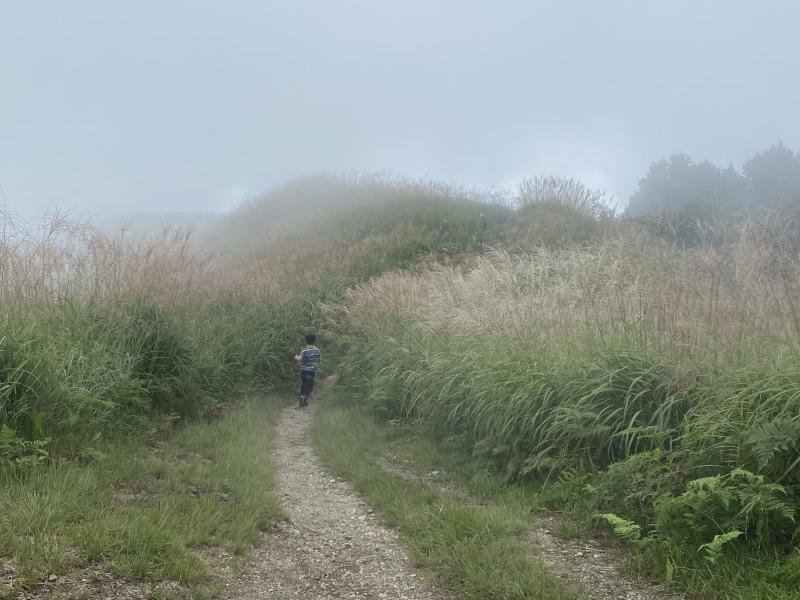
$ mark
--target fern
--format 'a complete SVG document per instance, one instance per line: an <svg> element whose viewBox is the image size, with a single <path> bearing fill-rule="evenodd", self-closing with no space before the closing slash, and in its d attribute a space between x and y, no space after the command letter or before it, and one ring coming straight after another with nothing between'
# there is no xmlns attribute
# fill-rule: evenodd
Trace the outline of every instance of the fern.
<svg viewBox="0 0 800 600"><path fill-rule="evenodd" d="M779 420L771 422L759 424L750 429L745 436L745 442L748 446L756 462L757 470L762 471L777 454L793 451L797 451L800 443L800 421Z"/></svg>
<svg viewBox="0 0 800 600"><path fill-rule="evenodd" d="M641 529L639 525L633 522L618 516L612 513L604 513L596 515L611 525L616 535L633 543L641 542Z"/></svg>
<svg viewBox="0 0 800 600"><path fill-rule="evenodd" d="M15 431L11 429L5 424L0 427L0 467L12 465L37 465L46 461L49 457L46 447L49 443L49 439L29 441L18 437Z"/></svg>
<svg viewBox="0 0 800 600"><path fill-rule="evenodd" d="M736 469L727 474L698 479L689 483L685 492L677 497L664 499L660 503L660 528L678 536L705 539L716 531L728 531L739 530L747 532L760 545L764 545L772 538L785 538L793 528L795 521L795 508L787 498L787 493L784 487L778 484L766 482L764 477L742 469Z"/></svg>
<svg viewBox="0 0 800 600"><path fill-rule="evenodd" d="M715 535L712 541L704 544L698 548L698 552L704 550L706 551L705 560L714 563L721 557L723 547L728 543L743 535L743 532L739 530L734 530L726 533Z"/></svg>
<svg viewBox="0 0 800 600"><path fill-rule="evenodd" d="M687 486L687 491L682 495L694 506L699 506L708 502L721 506L725 511L729 511L737 498L736 490L727 485L727 478L723 480L722 476L712 476L698 479L691 481Z"/></svg>
<svg viewBox="0 0 800 600"><path fill-rule="evenodd" d="M737 485L737 494L741 507L739 514L747 520L755 519L760 520L771 517L778 517L795 523L795 508L786 501L787 492L781 485L773 483L766 483L763 476L753 474L741 469L734 469L728 476L731 483Z"/></svg>

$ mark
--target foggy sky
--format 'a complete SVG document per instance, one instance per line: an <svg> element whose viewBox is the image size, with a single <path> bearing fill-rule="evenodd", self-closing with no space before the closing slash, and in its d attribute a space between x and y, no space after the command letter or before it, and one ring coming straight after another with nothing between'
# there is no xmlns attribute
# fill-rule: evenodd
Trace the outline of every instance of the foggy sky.
<svg viewBox="0 0 800 600"><path fill-rule="evenodd" d="M313 172L391 170L399 175L426 176L468 185L511 186L521 177L542 173L575 176L625 202L652 161L680 151L727 167L781 140L792 149L800 148L800 42L797 37L800 3L794 1L680 0L491 1L447 0L255 0L35 1L0 0L0 183L8 209L27 215L54 206L103 215L172 210L220 210L292 177Z"/></svg>

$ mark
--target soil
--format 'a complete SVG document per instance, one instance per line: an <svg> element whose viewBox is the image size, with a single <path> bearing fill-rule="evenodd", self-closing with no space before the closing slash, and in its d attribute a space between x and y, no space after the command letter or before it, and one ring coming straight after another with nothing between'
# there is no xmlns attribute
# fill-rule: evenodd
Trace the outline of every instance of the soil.
<svg viewBox="0 0 800 600"><path fill-rule="evenodd" d="M188 591L175 582L164 582L154 585L148 583L128 581L107 570L104 565L98 565L72 571L62 575L53 574L45 578L37 585L27 591L19 592L16 596L17 600L149 600L155 597L167 598L173 600L188 600L191 596Z"/></svg>

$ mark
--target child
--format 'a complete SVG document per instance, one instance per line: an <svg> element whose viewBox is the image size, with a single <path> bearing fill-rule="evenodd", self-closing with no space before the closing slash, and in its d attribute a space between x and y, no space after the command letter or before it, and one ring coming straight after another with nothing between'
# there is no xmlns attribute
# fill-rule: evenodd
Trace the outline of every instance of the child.
<svg viewBox="0 0 800 600"><path fill-rule="evenodd" d="M303 407L308 406L308 402L314 385L315 374L319 364L321 355L319 348L316 345L316 337L313 333L305 336L306 347L301 350L300 353L294 356L295 360L301 363L300 368L300 378L301 380L299 402L299 407Z"/></svg>

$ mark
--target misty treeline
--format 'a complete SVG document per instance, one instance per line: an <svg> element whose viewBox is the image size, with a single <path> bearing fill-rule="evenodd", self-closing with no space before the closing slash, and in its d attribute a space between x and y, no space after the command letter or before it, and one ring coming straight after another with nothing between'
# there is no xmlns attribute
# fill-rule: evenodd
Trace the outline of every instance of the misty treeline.
<svg viewBox="0 0 800 600"><path fill-rule="evenodd" d="M721 215L750 214L765 210L785 209L789 208L800 209L800 154L780 143L745 160L740 172L732 165L722 168L708 161L695 162L688 155L680 154L653 163L630 199L627 208L627 214L633 217L655 214L669 214L678 220L707 219Z"/></svg>

